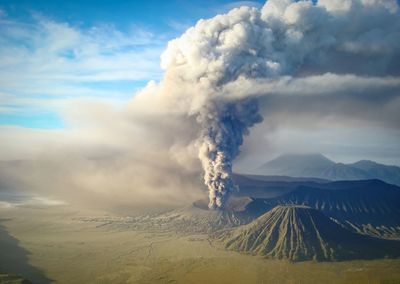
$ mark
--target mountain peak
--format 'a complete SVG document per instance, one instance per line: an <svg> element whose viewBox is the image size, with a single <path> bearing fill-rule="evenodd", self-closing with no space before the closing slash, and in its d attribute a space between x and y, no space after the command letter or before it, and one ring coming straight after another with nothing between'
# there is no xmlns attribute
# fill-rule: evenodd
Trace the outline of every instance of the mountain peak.
<svg viewBox="0 0 400 284"><path fill-rule="evenodd" d="M291 160L291 161L295 160L300 159L303 161L305 160L320 161L332 163L335 163L320 153L286 153L288 154L283 154L275 158L274 160L278 161Z"/></svg>
<svg viewBox="0 0 400 284"><path fill-rule="evenodd" d="M329 167L336 164L335 163L321 154L284 154L268 162L260 167L259 170L263 173L270 175L282 175L282 173L286 173L283 175L295 176L299 176L296 172L298 168L305 168L309 170L317 168L324 168Z"/></svg>
<svg viewBox="0 0 400 284"><path fill-rule="evenodd" d="M238 228L225 234L222 238L225 244L226 248L238 251L261 255L272 258L287 259L295 261L310 260L323 260L327 261L360 258L373 258L392 253L399 256L400 250L399 243L394 241L372 240L369 238L349 231L343 228L334 222L319 211L306 206L298 205L281 205L272 209L249 224Z"/></svg>
<svg viewBox="0 0 400 284"><path fill-rule="evenodd" d="M257 174L268 175L276 175L296 177L318 178L332 180L350 180L373 179L380 179L388 183L400 185L400 168L395 166L390 166L384 165L368 160L362 160L352 164L336 163L321 154L284 154L266 163L257 169Z"/></svg>

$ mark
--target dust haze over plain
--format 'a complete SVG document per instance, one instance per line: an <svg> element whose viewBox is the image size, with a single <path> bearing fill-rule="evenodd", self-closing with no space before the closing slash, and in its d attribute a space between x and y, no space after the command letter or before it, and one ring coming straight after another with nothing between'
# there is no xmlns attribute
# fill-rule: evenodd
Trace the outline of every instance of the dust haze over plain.
<svg viewBox="0 0 400 284"><path fill-rule="evenodd" d="M231 178L233 163L247 134L251 133L253 125L257 128L256 136L250 136L249 145L257 144L258 135L289 125L300 129L313 127L322 128L346 124L361 128L374 126L386 129L396 140L399 136L400 79L400 23L397 1L370 0L301 2L270 0L261 9L242 7L208 20L201 20L180 37L170 42L161 58L164 77L160 82L152 81L134 96L128 105L119 110L110 105L89 100L82 100L65 110L65 118L72 126L64 130L44 131L15 128L3 128L1 134L1 160L29 160L2 163L2 187L12 190L26 190L58 196L67 200L98 200L99 204L127 205L134 204L174 204L201 197L208 188L211 207L221 207L234 186Z"/></svg>

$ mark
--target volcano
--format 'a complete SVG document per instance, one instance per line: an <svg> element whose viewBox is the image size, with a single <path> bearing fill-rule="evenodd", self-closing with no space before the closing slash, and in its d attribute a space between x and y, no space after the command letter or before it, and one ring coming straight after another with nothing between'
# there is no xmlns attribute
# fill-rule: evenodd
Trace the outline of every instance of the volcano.
<svg viewBox="0 0 400 284"><path fill-rule="evenodd" d="M365 180L361 181L342 181L313 185L300 185L294 190L288 193L275 198L267 199L255 199L247 205L246 211L259 216L278 205L292 204L297 205L304 205L318 210L327 216L334 219L347 229L355 232L377 237L389 239L400 239L400 188L394 185L390 185L378 180Z"/></svg>
<svg viewBox="0 0 400 284"><path fill-rule="evenodd" d="M357 259L369 259L400 256L400 242L387 240L377 239L348 231L336 223L319 211L306 206L296 205L281 205L274 208L250 223L246 225L230 230L225 231L218 236L223 242L227 249L263 256L270 258L286 259L294 261L314 260L321 261L331 261Z"/></svg>

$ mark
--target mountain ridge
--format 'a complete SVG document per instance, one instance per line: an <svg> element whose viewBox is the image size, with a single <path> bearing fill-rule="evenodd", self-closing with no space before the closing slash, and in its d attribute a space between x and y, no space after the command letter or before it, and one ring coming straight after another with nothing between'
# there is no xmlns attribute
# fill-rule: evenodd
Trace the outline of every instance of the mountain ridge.
<svg viewBox="0 0 400 284"><path fill-rule="evenodd" d="M363 234L381 238L394 239L400 239L400 188L395 185L391 185L379 180L363 180L359 181L339 181L328 183L309 185L300 185L295 189L282 195L272 198L255 198L247 204L245 210L255 216L260 215L276 206L285 204L304 205L318 210L322 212L327 216L334 219L344 227L352 231Z"/></svg>
<svg viewBox="0 0 400 284"><path fill-rule="evenodd" d="M357 162L348 164L334 162L321 154L284 154L262 165L255 170L255 174L270 175L278 175L308 178L315 178L333 180L349 180L372 179L379 179L392 184L400 185L400 167L380 164L376 162L368 160L361 160Z"/></svg>

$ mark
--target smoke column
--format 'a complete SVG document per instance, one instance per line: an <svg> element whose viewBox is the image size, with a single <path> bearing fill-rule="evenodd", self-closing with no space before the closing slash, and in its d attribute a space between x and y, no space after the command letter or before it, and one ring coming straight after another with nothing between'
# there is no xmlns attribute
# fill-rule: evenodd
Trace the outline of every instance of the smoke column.
<svg viewBox="0 0 400 284"><path fill-rule="evenodd" d="M249 133L249 128L262 121L258 105L257 98L247 98L235 99L229 93L226 98L222 98L223 87L228 83L236 80L240 77L255 78L265 75L269 71L265 69L264 60L257 63L258 51L253 48L258 45L263 50L263 45L256 42L265 38L264 31L259 27L263 24L260 18L260 13L257 9L246 7L234 10L226 15L221 15L209 20L201 20L192 28L179 38L169 43L167 51L163 54L162 63L166 71L166 77L170 80L177 81L180 86L188 84L197 91L192 94L189 108L189 115L195 117L196 121L200 127L198 142L199 146L199 155L204 173L204 181L209 191L209 209L222 209L226 200L235 187L232 177L232 171L233 161L239 153L239 149L243 142L243 136Z"/></svg>
<svg viewBox="0 0 400 284"><path fill-rule="evenodd" d="M165 71L165 76L159 84L152 83L141 92L148 97L159 97L153 104L180 114L189 120L194 120L198 128L194 139L199 151L199 155L204 173L204 181L209 190L209 208L222 208L230 193L235 187L232 178L232 163L237 156L244 137L252 126L262 121L258 101L272 92L289 86L292 78L306 78L310 76L336 74L340 76L348 74L365 77L386 74L400 74L398 64L400 57L400 23L398 15L398 6L395 0L324 0L314 1L269 0L261 9L242 7L208 20L201 20L177 39L170 41L166 50L161 57L161 64Z"/></svg>
<svg viewBox="0 0 400 284"><path fill-rule="evenodd" d="M201 160L204 171L204 181L209 190L209 208L213 209L222 208L227 197L234 187L232 179L232 162L239 153L239 148L243 142L243 136L249 132L248 128L255 124L262 121L262 117L258 114L258 105L256 99L246 99L238 102L221 104L216 103L204 108L197 118L202 130L202 143L200 149L199 157Z"/></svg>

